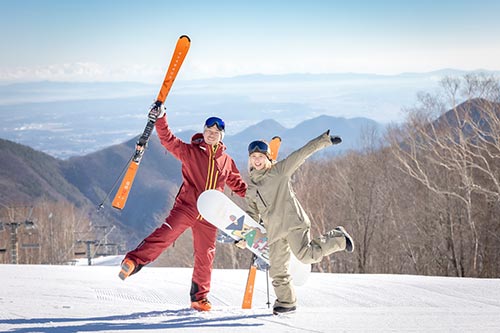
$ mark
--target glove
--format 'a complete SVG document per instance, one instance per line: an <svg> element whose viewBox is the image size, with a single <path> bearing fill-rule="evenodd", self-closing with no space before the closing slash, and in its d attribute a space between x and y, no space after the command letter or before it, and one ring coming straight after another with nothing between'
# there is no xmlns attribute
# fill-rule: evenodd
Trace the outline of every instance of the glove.
<svg viewBox="0 0 500 333"><path fill-rule="evenodd" d="M256 256L255 255L253 265L255 265L257 269L262 271L266 271L269 269L269 265L262 259Z"/></svg>
<svg viewBox="0 0 500 333"><path fill-rule="evenodd" d="M239 248L241 249L245 249L247 244L246 240L245 239L241 239L239 240L234 242L234 245Z"/></svg>
<svg viewBox="0 0 500 333"><path fill-rule="evenodd" d="M153 122L157 122L155 121L159 118L162 118L165 114L165 108L163 104L161 102L157 101L151 107L148 115L148 119Z"/></svg>
<svg viewBox="0 0 500 333"><path fill-rule="evenodd" d="M331 141L333 145L339 144L343 141L342 140L339 136L335 136L331 135L330 138Z"/></svg>

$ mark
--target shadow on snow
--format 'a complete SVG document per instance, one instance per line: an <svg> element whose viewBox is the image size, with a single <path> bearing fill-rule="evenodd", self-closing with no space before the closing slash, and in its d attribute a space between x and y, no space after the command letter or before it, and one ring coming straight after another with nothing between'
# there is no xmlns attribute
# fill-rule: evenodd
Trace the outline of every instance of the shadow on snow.
<svg viewBox="0 0 500 333"><path fill-rule="evenodd" d="M16 319L0 320L0 324L17 325L27 325L27 327L13 328L9 332L21 333L34 331L39 332L72 332L76 331L83 332L118 330L172 329L177 328L210 327L253 327L262 326L262 323L241 323L241 319L247 319L265 317L271 317L273 314L229 315L225 315L218 317L205 317L205 313L200 313L191 309L182 309L178 310L154 311L127 315L81 318L50 318ZM153 323L136 323L132 322L128 323L124 322L147 318L150 317L166 317L165 320ZM70 325L79 322L89 322L81 325ZM206 315L213 315L215 311L212 311ZM168 320L169 316L175 317ZM59 323L67 325L56 325ZM49 326L46 324L55 324Z"/></svg>

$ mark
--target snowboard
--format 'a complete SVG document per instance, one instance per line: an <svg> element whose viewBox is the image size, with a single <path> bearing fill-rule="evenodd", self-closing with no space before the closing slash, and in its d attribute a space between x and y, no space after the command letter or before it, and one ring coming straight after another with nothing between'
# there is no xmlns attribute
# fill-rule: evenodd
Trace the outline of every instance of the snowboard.
<svg viewBox="0 0 500 333"><path fill-rule="evenodd" d="M202 217L235 240L245 239L247 248L257 256L269 264L269 251L268 240L265 228L253 219L242 209L223 193L217 190L205 190L199 197L197 201L197 208ZM292 253L290 261L290 273L296 286L304 285L311 271L311 265L301 263Z"/></svg>

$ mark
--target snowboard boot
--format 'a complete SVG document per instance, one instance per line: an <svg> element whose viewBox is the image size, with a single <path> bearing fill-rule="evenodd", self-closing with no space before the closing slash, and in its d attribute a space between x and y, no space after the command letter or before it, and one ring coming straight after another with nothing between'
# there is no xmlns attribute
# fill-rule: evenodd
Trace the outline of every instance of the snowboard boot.
<svg viewBox="0 0 500 333"><path fill-rule="evenodd" d="M319 243L322 250L322 255L327 256L333 253L341 251L353 252L354 248L354 244L351 237L345 230L342 226L339 226L322 235L319 239Z"/></svg>
<svg viewBox="0 0 500 333"><path fill-rule="evenodd" d="M339 226L333 229L341 233L342 233L346 240L346 246L345 251L349 253L352 253L354 250L354 243L352 238L342 226Z"/></svg>
<svg viewBox="0 0 500 333"><path fill-rule="evenodd" d="M134 272L136 268L136 266L135 262L130 259L126 258L122 261L121 265L121 269L119 274L119 278L123 280L124 280Z"/></svg>
<svg viewBox="0 0 500 333"><path fill-rule="evenodd" d="M273 309L273 315L277 315L287 313L291 313L295 311L296 310L296 306L288 307L278 306L274 306Z"/></svg>
<svg viewBox="0 0 500 333"><path fill-rule="evenodd" d="M206 298L200 300L191 302L191 308L196 310L199 311L210 311L212 307L210 302Z"/></svg>

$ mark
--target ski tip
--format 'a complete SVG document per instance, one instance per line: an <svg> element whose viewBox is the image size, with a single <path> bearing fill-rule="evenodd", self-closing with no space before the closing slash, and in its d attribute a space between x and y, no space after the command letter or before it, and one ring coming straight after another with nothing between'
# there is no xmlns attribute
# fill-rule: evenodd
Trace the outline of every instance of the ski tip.
<svg viewBox="0 0 500 333"><path fill-rule="evenodd" d="M179 39L186 38L187 38L188 41L191 42L190 38L188 38L190 37L186 35L182 35L182 37L181 35Z"/></svg>

